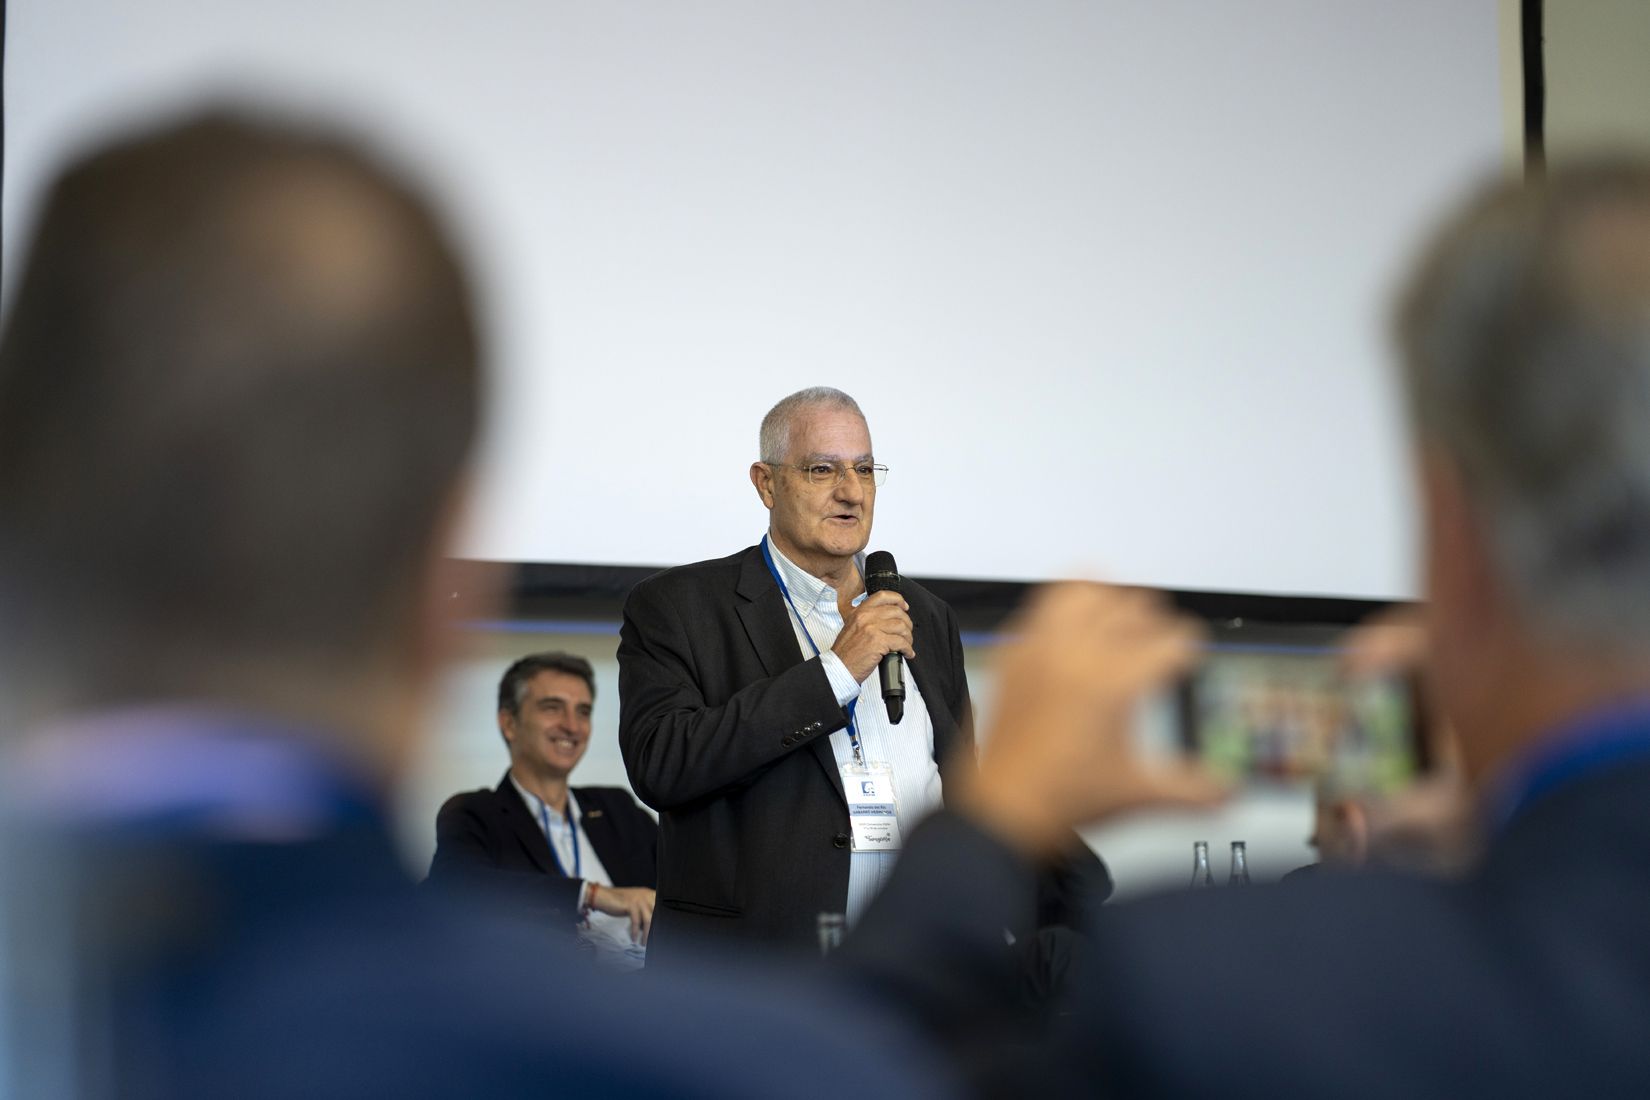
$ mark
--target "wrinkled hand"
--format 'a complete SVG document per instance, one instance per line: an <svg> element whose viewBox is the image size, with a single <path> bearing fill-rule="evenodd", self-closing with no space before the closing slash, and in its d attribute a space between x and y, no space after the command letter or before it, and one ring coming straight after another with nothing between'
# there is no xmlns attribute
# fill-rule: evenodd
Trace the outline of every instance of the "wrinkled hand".
<svg viewBox="0 0 1650 1100"><path fill-rule="evenodd" d="M595 884L591 901L593 909L609 915L629 917L631 941L645 946L649 934L656 898L656 890L649 888L622 888Z"/></svg>
<svg viewBox="0 0 1650 1100"><path fill-rule="evenodd" d="M832 648L857 683L865 680L889 652L898 652L909 658L914 657L913 640L913 624L909 614L909 605L897 591L884 591L873 594L845 614L843 627Z"/></svg>
<svg viewBox="0 0 1650 1100"><path fill-rule="evenodd" d="M1165 609L1156 595L1090 583L1071 583L1045 588L1034 594L1020 614L998 658L996 696L977 775L966 782L958 803L962 811L1030 856L1053 852L1075 826L1150 805L1212 805L1224 796L1224 787L1191 760L1145 761L1135 749L1133 727L1137 702L1194 663L1201 630L1191 621Z"/></svg>

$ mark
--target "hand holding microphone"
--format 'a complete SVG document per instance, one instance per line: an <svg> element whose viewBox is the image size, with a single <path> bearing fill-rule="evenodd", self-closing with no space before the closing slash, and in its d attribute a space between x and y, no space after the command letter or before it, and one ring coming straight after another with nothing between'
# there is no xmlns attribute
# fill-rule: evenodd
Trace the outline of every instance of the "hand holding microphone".
<svg viewBox="0 0 1650 1100"><path fill-rule="evenodd" d="M914 657L912 620L909 615L909 606L898 591L899 579L892 555L886 552L877 552L868 556L866 563L867 598L845 616L844 626L832 648L856 681L862 681L880 664L882 679L882 692L891 722L898 723L902 719L905 693L902 658Z"/></svg>

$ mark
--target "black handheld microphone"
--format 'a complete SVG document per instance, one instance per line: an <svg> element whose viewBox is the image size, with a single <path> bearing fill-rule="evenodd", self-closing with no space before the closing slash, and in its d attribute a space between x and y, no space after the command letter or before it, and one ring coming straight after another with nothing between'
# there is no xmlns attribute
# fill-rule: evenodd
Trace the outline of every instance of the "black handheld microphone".
<svg viewBox="0 0 1650 1100"><path fill-rule="evenodd" d="M890 722L897 724L902 720L905 695L903 657L899 652L888 652L882 659L880 665L881 692ZM893 555L885 550L867 555L865 568L867 593L873 594L882 591L900 591L900 579Z"/></svg>

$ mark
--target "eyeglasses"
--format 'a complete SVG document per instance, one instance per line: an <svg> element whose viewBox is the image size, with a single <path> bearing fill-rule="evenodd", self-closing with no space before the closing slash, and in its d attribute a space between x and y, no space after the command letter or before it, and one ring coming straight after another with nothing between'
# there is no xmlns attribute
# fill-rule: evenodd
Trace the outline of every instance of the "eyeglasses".
<svg viewBox="0 0 1650 1100"><path fill-rule="evenodd" d="M867 463L846 464L820 461L812 463L787 466L802 473L812 485L839 485L851 472L864 485L884 485L889 469L886 465Z"/></svg>

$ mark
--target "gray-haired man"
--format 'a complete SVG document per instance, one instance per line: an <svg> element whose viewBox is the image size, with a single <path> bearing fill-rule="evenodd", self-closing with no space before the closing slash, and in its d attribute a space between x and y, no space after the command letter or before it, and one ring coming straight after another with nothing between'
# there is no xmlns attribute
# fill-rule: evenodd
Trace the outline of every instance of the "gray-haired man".
<svg viewBox="0 0 1650 1100"><path fill-rule="evenodd" d="M780 400L761 423L759 460L750 466L750 478L770 518L761 542L726 558L669 570L638 584L626 603L620 651L621 742L633 788L661 814L659 897L650 955L653 963L681 956L693 941L811 947L821 912L858 914L893 866L903 831L942 802L941 765L972 764L969 701L957 621L948 606L911 581L898 591L866 595L863 561L885 468L876 462L866 420L851 396L822 386ZM906 657L909 693L903 721L891 723L878 688L875 668L888 652ZM876 798L886 827L875 837L850 820L850 801Z"/></svg>

